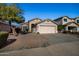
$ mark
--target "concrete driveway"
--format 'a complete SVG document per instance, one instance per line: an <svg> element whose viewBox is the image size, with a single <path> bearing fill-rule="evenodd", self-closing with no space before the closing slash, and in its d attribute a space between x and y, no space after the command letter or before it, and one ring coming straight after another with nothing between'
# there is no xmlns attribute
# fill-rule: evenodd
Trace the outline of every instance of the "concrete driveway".
<svg viewBox="0 0 79 59"><path fill-rule="evenodd" d="M24 35L20 35L16 38L18 39L13 43L1 49L0 50L1 54L0 52L0 55L21 55L36 56L50 56L55 55L53 56L58 55L59 56L60 55L64 56L63 55L67 56L71 55L69 56L76 55L76 56L79 55L79 37L75 35L65 34L57 33L59 34L39 34L31 33L29 34Z"/></svg>

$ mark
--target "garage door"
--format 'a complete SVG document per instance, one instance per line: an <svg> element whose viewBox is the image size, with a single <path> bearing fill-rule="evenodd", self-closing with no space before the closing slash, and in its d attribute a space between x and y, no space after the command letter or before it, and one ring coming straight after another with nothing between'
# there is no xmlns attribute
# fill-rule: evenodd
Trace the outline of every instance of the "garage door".
<svg viewBox="0 0 79 59"><path fill-rule="evenodd" d="M39 33L56 33L56 27L54 26L40 26L39 29Z"/></svg>

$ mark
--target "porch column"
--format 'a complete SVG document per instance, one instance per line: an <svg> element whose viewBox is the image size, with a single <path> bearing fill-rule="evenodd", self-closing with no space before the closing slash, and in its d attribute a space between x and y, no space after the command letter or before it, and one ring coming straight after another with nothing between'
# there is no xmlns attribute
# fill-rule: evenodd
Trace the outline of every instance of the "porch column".
<svg viewBox="0 0 79 59"><path fill-rule="evenodd" d="M21 26L22 29L21 30L23 31L23 26Z"/></svg>
<svg viewBox="0 0 79 59"><path fill-rule="evenodd" d="M77 27L77 32L79 32L79 27Z"/></svg>
<svg viewBox="0 0 79 59"><path fill-rule="evenodd" d="M31 23L29 23L29 32L31 32Z"/></svg>
<svg viewBox="0 0 79 59"><path fill-rule="evenodd" d="M68 31L68 26L67 27L66 25L65 30Z"/></svg>

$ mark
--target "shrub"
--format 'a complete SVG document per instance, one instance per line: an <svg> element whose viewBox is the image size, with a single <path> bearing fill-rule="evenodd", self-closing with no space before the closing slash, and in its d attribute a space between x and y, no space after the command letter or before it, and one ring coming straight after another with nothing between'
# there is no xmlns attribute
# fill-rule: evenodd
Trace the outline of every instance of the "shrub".
<svg viewBox="0 0 79 59"><path fill-rule="evenodd" d="M2 47L6 42L9 34L7 33L9 32L0 32L0 47Z"/></svg>
<svg viewBox="0 0 79 59"><path fill-rule="evenodd" d="M58 25L58 29L59 31L63 30L65 26L63 25Z"/></svg>

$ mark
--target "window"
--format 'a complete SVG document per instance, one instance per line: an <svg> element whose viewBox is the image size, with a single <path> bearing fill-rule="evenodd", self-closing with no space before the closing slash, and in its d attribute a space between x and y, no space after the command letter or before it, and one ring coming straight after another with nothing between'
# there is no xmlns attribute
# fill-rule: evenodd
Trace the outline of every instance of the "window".
<svg viewBox="0 0 79 59"><path fill-rule="evenodd" d="M77 23L79 23L79 20L77 20Z"/></svg>
<svg viewBox="0 0 79 59"><path fill-rule="evenodd" d="M67 19L64 19L64 22L67 22Z"/></svg>

